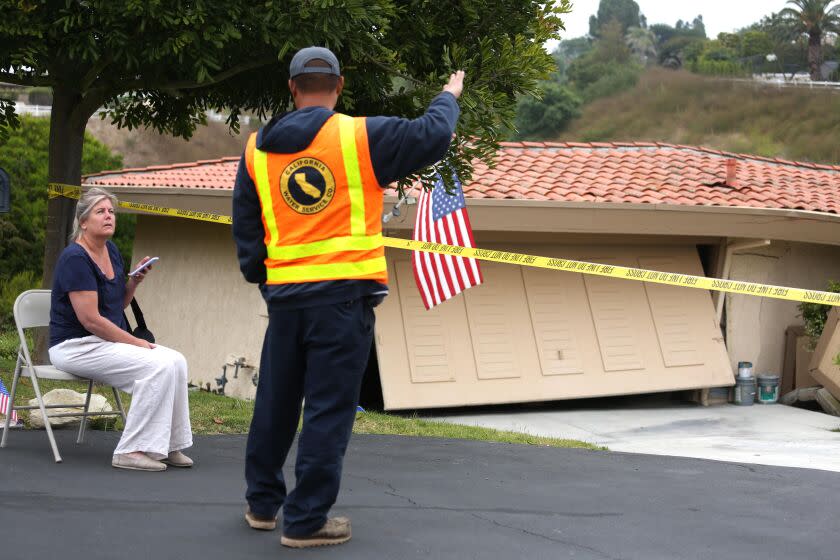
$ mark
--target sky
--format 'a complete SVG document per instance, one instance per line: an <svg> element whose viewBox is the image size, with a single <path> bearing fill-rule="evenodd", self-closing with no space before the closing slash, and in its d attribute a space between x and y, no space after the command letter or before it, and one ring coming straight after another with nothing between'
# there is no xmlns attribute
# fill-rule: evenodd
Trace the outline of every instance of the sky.
<svg viewBox="0 0 840 560"><path fill-rule="evenodd" d="M701 2L682 0L636 0L649 24L662 23L673 25L680 19L691 22L699 13L703 18L708 36L713 39L719 32L730 32L758 21L764 16L781 10L787 4L786 0L705 0ZM590 16L597 13L600 0L571 0L573 5L571 13L562 17L567 31L561 35L564 39L578 37L588 33ZM553 43L549 49L553 50Z"/></svg>

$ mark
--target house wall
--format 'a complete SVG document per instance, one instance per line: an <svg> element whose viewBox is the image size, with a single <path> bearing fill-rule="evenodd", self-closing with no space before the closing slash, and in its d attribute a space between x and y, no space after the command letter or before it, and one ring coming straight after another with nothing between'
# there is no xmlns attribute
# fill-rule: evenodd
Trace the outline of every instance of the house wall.
<svg viewBox="0 0 840 560"><path fill-rule="evenodd" d="M253 374L257 371L267 316L265 306L256 286L246 283L239 272L229 226L178 219L143 215L138 217L134 255L161 256L161 261L139 289L138 297L150 328L161 344L175 348L184 353L190 363L190 378L193 383L214 388L224 365L241 356L250 368L243 369L233 378L234 367L228 366L226 394L250 398L254 393ZM738 361L749 360L755 364L757 373L781 371L784 349L784 333L787 326L800 323L796 303L749 296L728 295L726 305L729 358L733 371ZM732 279L823 290L828 279L840 279L840 247L807 244L774 242L770 247L732 256ZM476 231L476 240L481 245L537 244L547 246L557 234L507 232L503 234ZM702 241L658 236L621 236L621 242L639 244L683 244ZM608 240L617 241L615 236L571 235L564 242L598 245ZM550 252L534 246L536 255Z"/></svg>
<svg viewBox="0 0 840 560"><path fill-rule="evenodd" d="M789 325L802 324L796 302L742 295L726 294L726 329L727 345L733 370L739 361L751 361L754 365L754 373L781 373L785 348L785 330ZM840 280L840 248L822 245L778 242L773 242L769 247L747 251L742 254L733 255L730 277L734 279L769 284L817 290L826 290L827 280Z"/></svg>
<svg viewBox="0 0 840 560"><path fill-rule="evenodd" d="M209 383L212 390L217 387L215 379L221 376L224 364L244 356L246 365L258 366L267 317L266 309L256 285L246 283L240 273L229 226L182 219L142 215L138 216L134 249L135 261L144 255L159 256L161 260L139 288L136 296L142 308L147 323L158 343L179 350L188 360L191 382L206 388ZM241 368L233 379L235 368L231 365L227 369L228 384L225 389L225 394L252 398L255 388L252 380L253 368Z"/></svg>

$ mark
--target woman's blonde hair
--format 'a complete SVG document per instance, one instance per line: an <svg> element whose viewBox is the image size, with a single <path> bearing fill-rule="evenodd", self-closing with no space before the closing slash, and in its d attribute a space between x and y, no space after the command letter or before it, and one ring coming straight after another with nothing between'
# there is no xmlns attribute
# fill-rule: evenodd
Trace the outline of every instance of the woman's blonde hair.
<svg viewBox="0 0 840 560"><path fill-rule="evenodd" d="M115 209L118 205L118 198L102 188L92 187L82 194L76 206L75 214L72 231L70 235L70 242L76 241L82 236L82 231L80 227L80 223L88 218L89 214L98 203L107 198L111 201L112 205Z"/></svg>

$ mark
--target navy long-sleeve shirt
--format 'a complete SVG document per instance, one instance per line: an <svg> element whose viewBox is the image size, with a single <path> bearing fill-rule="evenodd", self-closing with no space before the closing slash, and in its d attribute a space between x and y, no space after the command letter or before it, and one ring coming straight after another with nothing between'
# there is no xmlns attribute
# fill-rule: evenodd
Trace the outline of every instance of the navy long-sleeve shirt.
<svg viewBox="0 0 840 560"><path fill-rule="evenodd" d="M267 254L260 204L255 185L248 173L243 154L239 164L233 196L233 234L241 271L247 281L259 284L263 296L271 308L299 308L336 303L373 295L387 295L387 286L373 280L339 280L291 284L267 285L265 261ZM373 171L380 186L385 186L440 160L448 148L459 114L458 103L452 94L444 91L433 99L425 114L416 119L378 116L365 119ZM307 148L328 119L335 113L325 107L309 107L275 117L257 132L256 148L274 153L297 153Z"/></svg>

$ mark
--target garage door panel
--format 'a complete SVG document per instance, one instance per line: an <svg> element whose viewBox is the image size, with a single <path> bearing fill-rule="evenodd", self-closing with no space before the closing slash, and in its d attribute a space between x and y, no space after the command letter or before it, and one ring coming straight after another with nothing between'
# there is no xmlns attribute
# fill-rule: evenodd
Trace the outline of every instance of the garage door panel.
<svg viewBox="0 0 840 560"><path fill-rule="evenodd" d="M399 296L405 334L411 383L447 382L456 380L451 367L453 347L445 316L452 313L451 308L447 309L444 305L438 306L429 311L425 309L418 291L414 285L413 270L410 261L396 261L395 266L396 277L400 287ZM458 307L458 299L448 302L453 306Z"/></svg>
<svg viewBox="0 0 840 560"><path fill-rule="evenodd" d="M611 372L641 370L645 368L645 364L637 336L638 325L634 323L633 298L638 296L638 286L629 281L598 276L584 275L584 282L595 328L597 334L604 371ZM598 256L585 258L589 262L604 264L622 265L619 258Z"/></svg>
<svg viewBox="0 0 840 560"><path fill-rule="evenodd" d="M568 375L580 375L584 373L584 369L579 338L576 333L591 323L588 310L584 303L585 295L581 275L533 268L525 268L523 272L526 294L543 376Z"/></svg>
<svg viewBox="0 0 840 560"><path fill-rule="evenodd" d="M482 263L484 284L467 290L464 295L478 379L485 380L522 378L525 373L523 356L533 355L533 345L530 333L530 321L526 313L523 279L520 267L488 263Z"/></svg>
<svg viewBox="0 0 840 560"><path fill-rule="evenodd" d="M702 339L698 331L696 319L698 304L702 305L704 301L698 301L698 297L708 300L705 296L705 292L678 287L652 283L644 283L665 367L674 367L700 365L704 363L701 346ZM681 259L670 257L639 257L639 267L651 270L681 273L691 273L686 270L686 263Z"/></svg>

